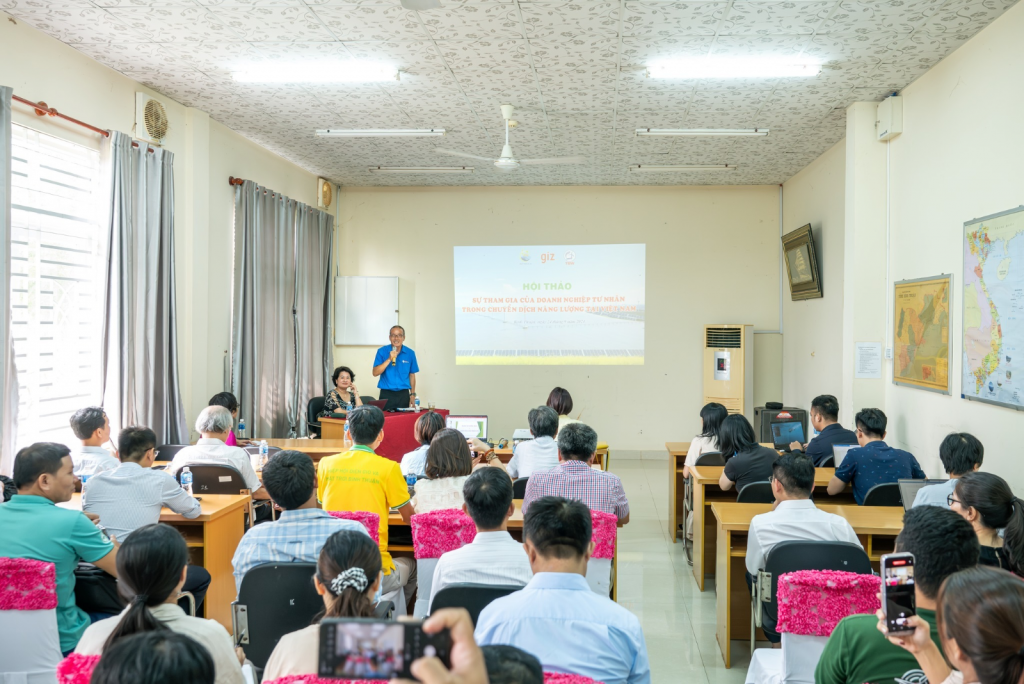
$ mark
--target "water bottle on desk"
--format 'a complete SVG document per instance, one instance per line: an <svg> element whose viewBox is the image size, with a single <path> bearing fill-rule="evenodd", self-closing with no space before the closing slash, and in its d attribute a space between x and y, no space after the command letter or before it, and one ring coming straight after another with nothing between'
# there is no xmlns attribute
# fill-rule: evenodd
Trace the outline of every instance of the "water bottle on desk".
<svg viewBox="0 0 1024 684"><path fill-rule="evenodd" d="M408 490L411 496L412 495L417 481L417 477L414 473L410 473L405 476Z"/></svg>
<svg viewBox="0 0 1024 684"><path fill-rule="evenodd" d="M182 468L180 479L181 486L191 497L193 494L193 475L188 466Z"/></svg>
<svg viewBox="0 0 1024 684"><path fill-rule="evenodd" d="M245 439L245 432L246 428L245 423L245 418L239 418L238 425L239 437Z"/></svg>
<svg viewBox="0 0 1024 684"><path fill-rule="evenodd" d="M415 408L416 412L420 412L420 399L417 397L415 400Z"/></svg>
<svg viewBox="0 0 1024 684"><path fill-rule="evenodd" d="M266 440L261 440L259 447L259 454L260 466L259 470L262 470L263 466L265 466L269 459L269 448L268 444Z"/></svg>

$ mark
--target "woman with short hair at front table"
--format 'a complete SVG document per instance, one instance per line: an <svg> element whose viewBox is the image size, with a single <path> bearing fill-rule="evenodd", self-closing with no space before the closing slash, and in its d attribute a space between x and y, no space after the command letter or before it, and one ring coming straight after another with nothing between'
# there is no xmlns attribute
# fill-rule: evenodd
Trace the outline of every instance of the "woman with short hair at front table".
<svg viewBox="0 0 1024 684"><path fill-rule="evenodd" d="M326 395L324 407L317 416L318 418L329 417L336 413L347 414L347 409L349 405L359 406L363 405L357 389L354 384L355 374L348 366L339 366L332 372L332 381L334 388Z"/></svg>

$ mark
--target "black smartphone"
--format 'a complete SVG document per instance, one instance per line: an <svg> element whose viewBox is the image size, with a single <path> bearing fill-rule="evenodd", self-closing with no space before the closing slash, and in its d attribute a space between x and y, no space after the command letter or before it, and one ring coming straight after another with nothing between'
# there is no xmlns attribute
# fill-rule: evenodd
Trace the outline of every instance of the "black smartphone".
<svg viewBox="0 0 1024 684"><path fill-rule="evenodd" d="M882 580L882 597L881 602L884 609L887 629L890 634L908 633L914 631L908 624L908 618L916 614L914 568L914 555L907 553L882 555L881 560Z"/></svg>
<svg viewBox="0 0 1024 684"><path fill-rule="evenodd" d="M320 644L318 674L323 678L388 680L395 677L413 679L409 669L413 661L424 656L437 656L446 667L450 667L451 638L447 629L432 635L423 632L421 621L400 622L373 619L329 618L320 622Z"/></svg>

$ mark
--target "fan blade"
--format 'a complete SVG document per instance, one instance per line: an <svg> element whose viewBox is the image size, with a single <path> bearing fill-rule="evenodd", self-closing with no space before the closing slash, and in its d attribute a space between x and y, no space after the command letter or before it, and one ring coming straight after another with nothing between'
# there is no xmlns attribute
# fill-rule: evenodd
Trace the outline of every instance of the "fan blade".
<svg viewBox="0 0 1024 684"><path fill-rule="evenodd" d="M443 148L435 148L435 152L436 152L448 155L480 160L489 162L493 162L494 158L487 158L469 154Z"/></svg>
<svg viewBox="0 0 1024 684"><path fill-rule="evenodd" d="M517 160L523 165L541 165L564 164L581 164L586 163L586 157L561 157L559 158L525 159Z"/></svg>
<svg viewBox="0 0 1024 684"><path fill-rule="evenodd" d="M401 0L401 4L406 10L423 11L442 7L439 0Z"/></svg>

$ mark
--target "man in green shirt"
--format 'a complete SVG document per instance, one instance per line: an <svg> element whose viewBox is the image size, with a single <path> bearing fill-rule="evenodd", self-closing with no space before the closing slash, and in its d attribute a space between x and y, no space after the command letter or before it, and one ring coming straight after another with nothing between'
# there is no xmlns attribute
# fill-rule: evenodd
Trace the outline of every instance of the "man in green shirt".
<svg viewBox="0 0 1024 684"><path fill-rule="evenodd" d="M896 542L896 551L914 554L915 595L917 615L930 624L932 640L941 648L936 622L936 598L942 582L955 572L977 565L980 549L977 536L969 523L959 515L945 508L926 506L911 509L904 515L904 526ZM878 618L874 615L859 614L847 617L838 624L829 639L815 671L815 684L927 684L927 680L913 655L906 650L889 642L878 628Z"/></svg>
<svg viewBox="0 0 1024 684"><path fill-rule="evenodd" d="M75 583L74 571L80 561L89 562L116 577L116 543L106 539L88 516L80 511L61 508L56 505L71 500L75 487L72 460L67 446L55 443L36 443L19 451L15 459L13 477L18 493L7 503L0 506L0 557L33 559L53 563L56 568L56 586L58 603L56 611L61 650L66 654L74 649L90 621L89 615L76 606L74 593Z"/></svg>

